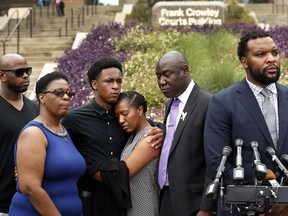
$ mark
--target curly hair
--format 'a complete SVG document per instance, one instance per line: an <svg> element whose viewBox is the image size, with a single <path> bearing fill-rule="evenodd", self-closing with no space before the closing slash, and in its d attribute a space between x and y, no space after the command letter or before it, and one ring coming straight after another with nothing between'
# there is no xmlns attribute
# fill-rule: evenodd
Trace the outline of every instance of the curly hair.
<svg viewBox="0 0 288 216"><path fill-rule="evenodd" d="M105 69L114 67L119 69L122 75L122 66L121 62L114 58L110 57L102 57L97 60L96 61L88 71L87 73L89 82L91 86L91 81L97 79L97 78L104 68Z"/></svg>
<svg viewBox="0 0 288 216"><path fill-rule="evenodd" d="M248 50L247 45L247 44L249 40L253 40L259 38L269 37L273 38L272 37L269 33L269 32L263 30L258 28L259 29L257 29L244 33L241 38L238 44L238 46L237 51L239 60L246 55Z"/></svg>

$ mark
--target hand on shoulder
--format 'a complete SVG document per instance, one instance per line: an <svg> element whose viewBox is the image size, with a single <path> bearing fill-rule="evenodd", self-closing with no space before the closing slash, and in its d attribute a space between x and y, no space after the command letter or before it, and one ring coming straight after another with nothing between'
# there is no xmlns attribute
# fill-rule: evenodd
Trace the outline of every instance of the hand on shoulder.
<svg viewBox="0 0 288 216"><path fill-rule="evenodd" d="M156 148L156 149L161 147L162 146L163 138L163 133L162 129L159 129L161 128L154 126L156 127L152 127L147 133L146 135L145 133L145 138L148 138L147 141L150 145L152 147Z"/></svg>

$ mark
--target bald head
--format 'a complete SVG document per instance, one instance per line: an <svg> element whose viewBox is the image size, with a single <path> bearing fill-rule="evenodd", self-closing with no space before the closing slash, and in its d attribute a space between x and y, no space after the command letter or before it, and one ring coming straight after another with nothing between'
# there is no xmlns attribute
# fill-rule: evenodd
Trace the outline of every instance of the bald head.
<svg viewBox="0 0 288 216"><path fill-rule="evenodd" d="M159 88L166 97L170 98L177 97L183 93L186 89L191 81L191 77L190 75L188 63L186 59L182 53L178 51L172 51L165 53L159 60L156 67L156 74Z"/></svg>
<svg viewBox="0 0 288 216"><path fill-rule="evenodd" d="M29 77L31 73L27 72L28 65L24 57L18 54L11 53L13 54L7 54L3 55L0 59L0 74L1 86L2 92L4 92L18 95L26 91L27 91L29 84ZM18 69L17 75L15 71L16 70L17 70ZM21 71L19 76L19 70L23 71ZM25 70L24 72L23 69Z"/></svg>
<svg viewBox="0 0 288 216"><path fill-rule="evenodd" d="M178 51L170 51L166 53L159 59L158 64L165 63L163 62L173 61L173 62L178 64L185 65L185 64L188 65L188 63L186 59L182 53Z"/></svg>
<svg viewBox="0 0 288 216"><path fill-rule="evenodd" d="M0 62L0 70L5 70L16 69L19 64L22 67L23 64L25 64L27 68L27 63L24 57L18 54L12 53L8 54L6 54L1 57Z"/></svg>

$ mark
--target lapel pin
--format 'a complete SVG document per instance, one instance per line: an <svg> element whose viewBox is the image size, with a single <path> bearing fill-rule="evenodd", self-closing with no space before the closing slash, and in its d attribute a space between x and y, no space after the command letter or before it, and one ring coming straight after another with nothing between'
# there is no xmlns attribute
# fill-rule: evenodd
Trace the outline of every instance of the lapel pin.
<svg viewBox="0 0 288 216"><path fill-rule="evenodd" d="M184 113L183 111L181 114L181 117L180 117L182 121L184 121L187 115L187 112Z"/></svg>

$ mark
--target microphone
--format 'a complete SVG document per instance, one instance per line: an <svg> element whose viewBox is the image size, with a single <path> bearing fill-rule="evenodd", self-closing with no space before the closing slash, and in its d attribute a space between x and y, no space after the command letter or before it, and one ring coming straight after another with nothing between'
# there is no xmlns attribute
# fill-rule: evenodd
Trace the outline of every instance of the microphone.
<svg viewBox="0 0 288 216"><path fill-rule="evenodd" d="M288 155L287 154L283 154L280 159L280 160L286 168L287 166L288 168ZM283 185L283 182L286 186L288 182L288 180L287 178L285 182L283 178L282 177L281 185Z"/></svg>
<svg viewBox="0 0 288 216"><path fill-rule="evenodd" d="M268 185L272 187L272 188L275 187L277 188L281 186L280 185L278 182L277 183L276 176L272 170L268 169L267 168L267 173L265 177L262 182L264 185ZM269 188L270 190L271 195L276 199L277 199L277 195L273 189Z"/></svg>
<svg viewBox="0 0 288 216"><path fill-rule="evenodd" d="M278 187L281 185L277 182L276 177L276 176L272 170L268 169L267 168L267 173L265 177L262 182L265 185L269 185L273 187Z"/></svg>
<svg viewBox="0 0 288 216"><path fill-rule="evenodd" d="M242 152L243 140L241 139L237 139L235 142L236 147L237 147L236 164L237 167L233 169L233 179L236 185L237 184L243 184L244 182L244 170L242 166L242 160L243 162L242 156Z"/></svg>
<svg viewBox="0 0 288 216"><path fill-rule="evenodd" d="M272 159L272 160L276 165L279 170L280 170L280 174L284 177L288 177L288 172L284 165L282 163L276 155L275 150L271 147L267 147L265 151L268 158Z"/></svg>
<svg viewBox="0 0 288 216"><path fill-rule="evenodd" d="M208 185L205 195L209 198L212 199L217 199L220 187L220 178L221 178L223 173L225 169L225 165L228 155L232 152L232 148L229 146L225 146L223 147L222 158L220 164L217 170L216 176L214 181Z"/></svg>
<svg viewBox="0 0 288 216"><path fill-rule="evenodd" d="M286 168L288 165L288 155L287 154L283 154L280 159L280 160L283 164Z"/></svg>
<svg viewBox="0 0 288 216"><path fill-rule="evenodd" d="M254 161L253 165L254 171L255 176L258 181L262 181L265 177L267 172L266 165L262 163L261 163L259 154L258 149L258 142L254 141L253 140L250 144L251 149L253 150L254 156Z"/></svg>

